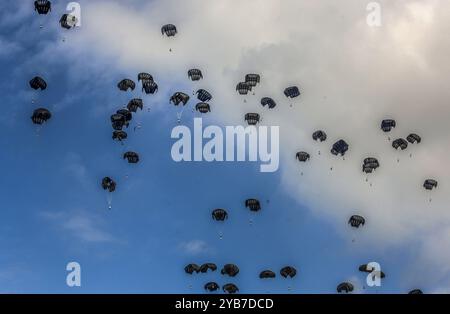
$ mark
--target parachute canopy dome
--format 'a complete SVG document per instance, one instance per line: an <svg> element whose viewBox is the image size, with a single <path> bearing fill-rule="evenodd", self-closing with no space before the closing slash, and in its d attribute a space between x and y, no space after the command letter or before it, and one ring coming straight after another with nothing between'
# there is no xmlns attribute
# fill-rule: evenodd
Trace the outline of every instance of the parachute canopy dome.
<svg viewBox="0 0 450 314"><path fill-rule="evenodd" d="M185 93L181 92L175 92L170 99L170 103L171 102L176 106L177 106L181 103L184 105L182 106L186 105L189 100L190 97Z"/></svg>
<svg viewBox="0 0 450 314"><path fill-rule="evenodd" d="M261 210L261 206L259 200L255 199L247 199L245 202L245 207L249 208L252 211L257 211Z"/></svg>
<svg viewBox="0 0 450 314"><path fill-rule="evenodd" d="M219 208L218 209L214 209L212 212L212 218L217 221L223 221L227 219L228 218L228 214L226 210Z"/></svg>
<svg viewBox="0 0 450 314"><path fill-rule="evenodd" d="M198 100L202 101L203 102L207 102L211 100L212 99L212 95L207 91L203 89L200 89L196 92Z"/></svg>
<svg viewBox="0 0 450 314"><path fill-rule="evenodd" d="M384 119L386 120L382 120L381 125L381 129L385 132L390 132L392 128L395 128L396 126L396 121L392 119Z"/></svg>
<svg viewBox="0 0 450 314"><path fill-rule="evenodd" d="M347 151L349 147L349 146L343 139L340 140L333 144L331 151L332 154L335 155L339 155L344 156Z"/></svg>
<svg viewBox="0 0 450 314"><path fill-rule="evenodd" d="M113 132L112 139L115 140L121 141L127 138L127 133L125 131L119 130L114 130Z"/></svg>
<svg viewBox="0 0 450 314"><path fill-rule="evenodd" d="M414 289L410 291L409 290L408 294L423 294L422 290L418 289Z"/></svg>
<svg viewBox="0 0 450 314"><path fill-rule="evenodd" d="M239 291L238 287L234 284L230 283L226 284L222 287L222 288L224 292L231 294L233 294Z"/></svg>
<svg viewBox="0 0 450 314"><path fill-rule="evenodd" d="M124 79L120 81L117 86L122 91L128 91L128 89L131 89L133 91L135 88L135 82L130 79Z"/></svg>
<svg viewBox="0 0 450 314"><path fill-rule="evenodd" d="M198 273L200 271L200 267L196 264L193 263L189 264L184 268L184 269L187 274L193 274L194 272Z"/></svg>
<svg viewBox="0 0 450 314"><path fill-rule="evenodd" d="M412 133L407 136L407 141L412 144L418 143L417 144L421 142L421 137L419 135Z"/></svg>
<svg viewBox="0 0 450 314"><path fill-rule="evenodd" d="M109 177L104 177L101 184L103 189L106 190L108 190L110 192L114 192L116 188L116 182Z"/></svg>
<svg viewBox="0 0 450 314"><path fill-rule="evenodd" d="M138 74L138 81L143 81L141 82L150 81L154 81L153 76L151 74L144 72L142 72Z"/></svg>
<svg viewBox="0 0 450 314"><path fill-rule="evenodd" d="M280 275L285 278L289 277L292 278L296 276L297 272L295 268L291 266L285 266L287 267L283 267L280 271Z"/></svg>
<svg viewBox="0 0 450 314"><path fill-rule="evenodd" d="M124 153L123 158L128 160L129 163L138 163L139 161L139 157L137 153L131 151L127 151L129 152Z"/></svg>
<svg viewBox="0 0 450 314"><path fill-rule="evenodd" d="M135 99L131 99L127 105L128 110L132 112L137 112L137 110L138 108L142 110L143 108L143 100L139 98L133 98Z"/></svg>
<svg viewBox="0 0 450 314"><path fill-rule="evenodd" d="M126 124L128 127L128 124L125 116L119 113L118 113L111 115L111 117L110 117L113 129L118 131L121 130Z"/></svg>
<svg viewBox="0 0 450 314"><path fill-rule="evenodd" d="M424 181L423 187L427 190L432 190L433 188L437 188L438 184L438 182L436 180L432 179L428 179Z"/></svg>
<svg viewBox="0 0 450 314"><path fill-rule="evenodd" d="M142 87L142 91L146 93L147 94L153 94L158 91L158 86L156 82L152 81L144 81Z"/></svg>
<svg viewBox="0 0 450 314"><path fill-rule="evenodd" d="M359 228L360 225L364 225L365 223L365 218L359 215L352 215L349 220L348 222L352 227Z"/></svg>
<svg viewBox="0 0 450 314"><path fill-rule="evenodd" d="M272 98L266 97L265 97L261 99L261 104L264 108L267 105L269 109L272 109L276 107L276 103L275 102Z"/></svg>
<svg viewBox="0 0 450 314"><path fill-rule="evenodd" d="M367 173L371 173L376 169L379 167L379 163L377 159L372 157L369 157L364 159L362 168L363 172Z"/></svg>
<svg viewBox="0 0 450 314"><path fill-rule="evenodd" d="M340 283L337 287L337 292L340 293L344 292L347 293L352 292L354 290L354 286L351 283L347 282L342 282L344 283Z"/></svg>
<svg viewBox="0 0 450 314"><path fill-rule="evenodd" d="M200 266L199 271L202 273L206 273L209 271L207 270L216 271L217 269L217 268L216 264L212 263L205 263Z"/></svg>
<svg viewBox="0 0 450 314"><path fill-rule="evenodd" d="M392 147L395 149L399 149L404 150L408 147L408 143L405 139L401 138L397 139L392 142Z"/></svg>
<svg viewBox="0 0 450 314"><path fill-rule="evenodd" d="M126 122L128 122L132 120L132 114L128 109L122 108L124 109L120 109L116 111L116 113L121 115L124 116Z"/></svg>
<svg viewBox="0 0 450 314"><path fill-rule="evenodd" d="M312 135L313 140L322 142L326 140L327 138L327 136L325 132L321 130L317 130L319 131L315 131Z"/></svg>
<svg viewBox="0 0 450 314"><path fill-rule="evenodd" d="M47 84L44 79L38 76L35 77L29 81L29 83L30 87L36 90L39 89L44 90L47 88Z"/></svg>
<svg viewBox="0 0 450 314"><path fill-rule="evenodd" d="M299 96L300 94L299 88L296 86L290 86L292 87L287 87L284 91L285 96L289 98L294 98Z"/></svg>
<svg viewBox="0 0 450 314"><path fill-rule="evenodd" d="M161 31L162 35L164 35L164 34L169 37L175 36L177 33L177 29L175 25L171 24L167 24L162 26Z"/></svg>
<svg viewBox="0 0 450 314"><path fill-rule="evenodd" d="M260 75L258 74L247 74L245 77L245 82L251 86L254 87L259 83L260 83Z"/></svg>
<svg viewBox="0 0 450 314"><path fill-rule="evenodd" d="M201 102L197 104L196 103L195 110L200 112L201 113L207 113L211 111L210 109L210 105L209 104L204 102Z"/></svg>
<svg viewBox="0 0 450 314"><path fill-rule="evenodd" d="M210 292L212 292L216 291L220 289L219 285L215 282L209 282L204 285L204 289Z"/></svg>
<svg viewBox="0 0 450 314"><path fill-rule="evenodd" d="M366 264L362 264L364 265L360 265L358 269L359 269L359 271L368 273L372 273L373 271L373 269L367 266L369 265ZM385 278L385 274L381 271L379 273L379 277L381 278Z"/></svg>
<svg viewBox="0 0 450 314"><path fill-rule="evenodd" d="M35 10L39 14L47 14L50 10L51 12L51 2L47 0L37 0L34 2Z"/></svg>
<svg viewBox="0 0 450 314"><path fill-rule="evenodd" d="M227 275L231 277L235 277L239 272L239 267L233 264L225 264L221 271L222 276L223 275Z"/></svg>
<svg viewBox="0 0 450 314"><path fill-rule="evenodd" d="M301 151L302 152L297 152L296 154L296 158L301 162L305 162L310 159L310 155L308 153Z"/></svg>
<svg viewBox="0 0 450 314"><path fill-rule="evenodd" d="M249 91L253 90L252 89L251 85L245 82L241 82L237 84L236 89L240 95L247 95Z"/></svg>
<svg viewBox="0 0 450 314"><path fill-rule="evenodd" d="M42 125L40 124L42 124L51 118L52 115L51 115L50 111L44 108L40 108L35 110L34 110L33 114L31 118L34 124Z"/></svg>
<svg viewBox="0 0 450 314"><path fill-rule="evenodd" d="M197 69L191 69L189 70L188 71L188 77L193 81L197 81L204 78L203 77L201 70Z"/></svg>
<svg viewBox="0 0 450 314"><path fill-rule="evenodd" d="M245 114L245 121L247 121L248 125L255 125L260 121L260 117L259 114L255 113L249 113Z"/></svg>
<svg viewBox="0 0 450 314"><path fill-rule="evenodd" d="M260 273L259 278L263 279L274 278L276 277L276 275L273 271L269 270L265 270Z"/></svg>
<svg viewBox="0 0 450 314"><path fill-rule="evenodd" d="M60 22L61 27L65 28L66 29L70 29L76 26L77 22L77 18L73 15L69 14L63 14L61 17L59 22Z"/></svg>

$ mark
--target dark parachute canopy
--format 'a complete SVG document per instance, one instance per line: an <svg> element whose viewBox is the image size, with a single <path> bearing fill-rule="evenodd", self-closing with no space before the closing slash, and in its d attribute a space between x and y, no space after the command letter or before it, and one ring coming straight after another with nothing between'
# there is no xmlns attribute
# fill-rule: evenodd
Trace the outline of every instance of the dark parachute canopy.
<svg viewBox="0 0 450 314"><path fill-rule="evenodd" d="M125 131L119 130L114 130L113 132L112 139L115 140L121 141L127 138L127 133Z"/></svg>
<svg viewBox="0 0 450 314"><path fill-rule="evenodd" d="M207 91L203 89L200 89L196 92L198 100L202 101L203 102L207 102L211 100L212 99L212 95Z"/></svg>
<svg viewBox="0 0 450 314"><path fill-rule="evenodd" d="M412 144L418 143L417 144L421 142L421 137L419 135L412 133L407 136L407 141Z"/></svg>
<svg viewBox="0 0 450 314"><path fill-rule="evenodd" d="M379 167L379 163L377 159L372 157L369 157L364 159L362 167L362 171L366 173L371 173Z"/></svg>
<svg viewBox="0 0 450 314"><path fill-rule="evenodd" d="M332 154L335 155L339 155L344 156L349 147L349 146L343 139L340 140L333 144L331 151Z"/></svg>
<svg viewBox="0 0 450 314"><path fill-rule="evenodd" d="M245 83L249 84L250 86L255 87L259 82L260 84L260 75L258 74L247 74L245 77Z"/></svg>
<svg viewBox="0 0 450 314"><path fill-rule="evenodd" d="M176 106L177 106L181 103L184 105L182 106L186 105L189 100L190 97L185 93L181 92L176 92L171 96L170 101L171 102Z"/></svg>
<svg viewBox="0 0 450 314"><path fill-rule="evenodd" d="M306 152L301 151L296 153L296 158L301 162L305 162L310 159L310 155Z"/></svg>
<svg viewBox="0 0 450 314"><path fill-rule="evenodd" d="M35 10L39 14L47 14L50 10L51 12L51 2L47 0L37 0L34 2Z"/></svg>
<svg viewBox="0 0 450 314"><path fill-rule="evenodd" d="M409 290L408 294L423 294L422 290L418 289L414 289L410 291Z"/></svg>
<svg viewBox="0 0 450 314"><path fill-rule="evenodd" d="M197 69L191 69L189 70L188 71L188 77L193 81L197 81L204 78L203 77L201 70Z"/></svg>
<svg viewBox="0 0 450 314"><path fill-rule="evenodd" d="M111 115L111 117L110 117L113 129L118 131L122 129L125 125L128 126L128 123L125 116L119 113L118 113Z"/></svg>
<svg viewBox="0 0 450 314"><path fill-rule="evenodd" d="M218 290L219 289L220 289L219 285L215 282L209 282L204 285L204 289L210 292L213 292Z"/></svg>
<svg viewBox="0 0 450 314"><path fill-rule="evenodd" d="M312 135L313 140L322 142L326 140L327 138L327 136L325 132L321 130L317 130L319 131L315 131Z"/></svg>
<svg viewBox="0 0 450 314"><path fill-rule="evenodd" d="M285 96L289 98L294 98L299 96L300 94L299 88L296 86L290 86L292 87L287 87L284 91Z"/></svg>
<svg viewBox="0 0 450 314"><path fill-rule="evenodd" d="M59 22L60 22L61 27L66 28L64 29L69 29L74 28L77 22L77 18L74 15L68 14L63 14L61 17Z"/></svg>
<svg viewBox="0 0 450 314"><path fill-rule="evenodd" d="M167 24L162 26L161 31L162 35L164 35L164 34L169 37L175 36L177 33L177 29L175 25L171 24Z"/></svg>
<svg viewBox="0 0 450 314"><path fill-rule="evenodd" d="M198 273L200 269L200 268L197 264L191 263L191 264L186 265L184 269L187 274L193 274L193 272L194 272Z"/></svg>
<svg viewBox="0 0 450 314"><path fill-rule="evenodd" d="M210 109L210 105L209 104L204 102L199 102L201 103L196 104L195 109L201 113L207 113L211 111Z"/></svg>
<svg viewBox="0 0 450 314"><path fill-rule="evenodd" d="M247 199L245 202L245 207L247 207L252 211L257 211L261 210L261 206L259 200L255 199Z"/></svg>
<svg viewBox="0 0 450 314"><path fill-rule="evenodd" d="M212 263L205 263L200 266L199 271L202 273L206 273L209 271L207 270L216 271L217 269L217 268L216 264Z"/></svg>
<svg viewBox="0 0 450 314"><path fill-rule="evenodd" d="M289 277L292 278L296 276L297 272L295 268L291 266L285 266L287 267L283 267L280 271L280 275L285 278Z"/></svg>
<svg viewBox="0 0 450 314"><path fill-rule="evenodd" d="M359 228L360 225L364 225L365 223L365 218L359 215L352 215L349 220L348 222L352 227Z"/></svg>
<svg viewBox="0 0 450 314"><path fill-rule="evenodd" d="M368 264L363 264L361 265L360 265L358 269L359 269L359 271L368 273L372 273L373 271L373 269L368 267ZM380 271L379 273L379 277L381 278L385 278L385 276L384 272Z"/></svg>
<svg viewBox="0 0 450 314"><path fill-rule="evenodd" d="M127 105L128 110L132 112L137 112L137 110L138 108L142 110L143 108L143 100L139 98L134 98L129 101Z"/></svg>
<svg viewBox="0 0 450 314"><path fill-rule="evenodd" d="M275 102L272 98L268 97L265 97L261 99L261 104L262 106L266 106L267 105L269 109L272 109L276 107L276 103Z"/></svg>
<svg viewBox="0 0 450 314"><path fill-rule="evenodd" d="M30 87L36 90L39 89L44 90L47 88L47 84L44 79L38 76L35 77L29 81L29 83Z"/></svg>
<svg viewBox="0 0 450 314"><path fill-rule="evenodd" d="M436 180L432 179L426 179L424 182L423 187L427 190L432 190L433 188L437 188L438 184L438 182Z"/></svg>
<svg viewBox="0 0 450 314"><path fill-rule="evenodd" d="M236 87L236 92L237 90L240 95L247 95L249 91L253 90L252 89L252 86L246 82L239 82Z"/></svg>
<svg viewBox="0 0 450 314"><path fill-rule="evenodd" d="M122 91L128 91L128 89L131 89L133 91L135 88L135 82L130 79L124 79L120 81L117 86Z"/></svg>
<svg viewBox="0 0 450 314"><path fill-rule="evenodd" d="M344 292L347 293L352 292L354 290L354 286L351 283L347 282L341 282L337 287L337 292L340 293Z"/></svg>
<svg viewBox="0 0 450 314"><path fill-rule="evenodd" d="M116 182L109 177L104 177L101 184L103 189L106 190L108 190L110 192L114 192L116 187Z"/></svg>
<svg viewBox="0 0 450 314"><path fill-rule="evenodd" d="M408 142L404 139L402 138L401 138L394 140L392 143L392 147L396 149L400 148L401 150L405 150L408 146Z"/></svg>
<svg viewBox="0 0 450 314"><path fill-rule="evenodd" d="M147 94L153 94L158 91L158 86L156 82L148 80L149 81L143 81L142 87L142 91L143 91Z"/></svg>
<svg viewBox="0 0 450 314"><path fill-rule="evenodd" d="M116 113L124 116L125 120L125 124L128 128L129 123L128 122L132 120L132 113L127 109L124 108L117 110Z"/></svg>
<svg viewBox="0 0 450 314"><path fill-rule="evenodd" d="M144 72L142 72L138 74L138 81L142 81L143 83L147 81L154 81L153 76L151 74Z"/></svg>
<svg viewBox="0 0 450 314"><path fill-rule="evenodd" d="M129 163L138 163L139 161L139 157L137 153L130 151L129 151L125 153L124 152L123 159L127 159Z"/></svg>
<svg viewBox="0 0 450 314"><path fill-rule="evenodd" d="M222 276L223 275L227 275L231 277L235 277L239 272L239 268L236 265L232 264L225 264L221 271Z"/></svg>
<svg viewBox="0 0 450 314"><path fill-rule="evenodd" d="M246 114L245 115L245 121L247 121L248 125L256 125L260 120L260 115L256 113L248 113Z"/></svg>
<svg viewBox="0 0 450 314"><path fill-rule="evenodd" d="M227 219L228 218L228 214L226 210L219 208L218 209L214 209L212 212L212 218L217 221L223 221Z"/></svg>
<svg viewBox="0 0 450 314"><path fill-rule="evenodd" d="M276 275L273 271L269 270L265 270L263 271L259 274L259 278L264 279L271 278L275 278L276 276Z"/></svg>
<svg viewBox="0 0 450 314"><path fill-rule="evenodd" d="M35 110L34 110L33 114L31 117L32 120L34 124L42 125L40 124L42 124L51 118L52 115L51 115L50 111L44 108L39 108Z"/></svg>
<svg viewBox="0 0 450 314"><path fill-rule="evenodd" d="M382 120L381 125L381 129L385 132L390 132L392 128L395 128L396 126L396 121L392 119L384 119L386 120Z"/></svg>
<svg viewBox="0 0 450 314"><path fill-rule="evenodd" d="M238 287L235 284L229 283L227 284L226 284L222 287L223 291L229 293L229 294L233 294L239 291Z"/></svg>

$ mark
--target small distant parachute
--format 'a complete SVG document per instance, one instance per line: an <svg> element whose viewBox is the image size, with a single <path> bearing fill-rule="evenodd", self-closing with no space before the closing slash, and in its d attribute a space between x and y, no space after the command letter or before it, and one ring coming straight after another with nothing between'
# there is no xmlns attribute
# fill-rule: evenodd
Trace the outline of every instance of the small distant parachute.
<svg viewBox="0 0 450 314"><path fill-rule="evenodd" d="M137 153L130 151L129 151L125 153L124 152L123 159L127 159L129 163L138 163L139 161L139 155Z"/></svg>
<svg viewBox="0 0 450 314"><path fill-rule="evenodd" d="M414 289L410 291L409 290L408 294L423 294L422 290L418 289Z"/></svg>
<svg viewBox="0 0 450 314"><path fill-rule="evenodd" d="M267 105L269 109L272 109L276 107L276 103L275 102L272 98L266 97L265 97L261 99L261 104L262 106L266 106Z"/></svg>
<svg viewBox="0 0 450 314"><path fill-rule="evenodd" d="M349 220L348 222L352 227L359 228L360 225L364 225L365 223L365 218L359 215L352 215Z"/></svg>
<svg viewBox="0 0 450 314"><path fill-rule="evenodd" d="M408 142L404 139L402 138L401 138L394 140L392 143L392 147L395 149L401 148L399 149L404 150L408 147Z"/></svg>
<svg viewBox="0 0 450 314"><path fill-rule="evenodd" d="M423 187L427 190L432 190L433 188L437 188L438 184L438 182L436 180L432 179L428 179L424 181Z"/></svg>
<svg viewBox="0 0 450 314"><path fill-rule="evenodd" d="M204 78L203 77L201 70L197 69L191 69L189 70L188 71L188 77L193 81L197 81Z"/></svg>
<svg viewBox="0 0 450 314"><path fill-rule="evenodd" d="M35 77L29 81L29 83L30 87L36 90L39 89L44 90L47 88L47 84L44 79L38 76Z"/></svg>
<svg viewBox="0 0 450 314"><path fill-rule="evenodd" d="M254 212L261 210L261 206L259 200L255 199L247 199L245 202L245 207L249 208L252 211L256 211Z"/></svg>
<svg viewBox="0 0 450 314"><path fill-rule="evenodd" d="M137 110L138 108L142 110L143 110L143 100L139 98L134 98L129 101L127 105L128 110L132 112L137 112Z"/></svg>
<svg viewBox="0 0 450 314"><path fill-rule="evenodd" d="M144 81L142 85L142 91L146 93L147 94L153 94L158 91L158 86L156 82L152 81Z"/></svg>
<svg viewBox="0 0 450 314"><path fill-rule="evenodd" d="M421 137L419 135L412 133L407 136L407 141L412 144L416 144L415 143L419 144L421 141Z"/></svg>
<svg viewBox="0 0 450 314"><path fill-rule="evenodd" d="M32 120L34 124L41 125L51 118L52 115L51 115L50 111L44 108L39 108L35 110L34 110L33 114L31 117Z"/></svg>
<svg viewBox="0 0 450 314"><path fill-rule="evenodd" d="M258 74L247 74L245 77L245 83L249 84L250 86L255 87L259 82L260 84L260 75Z"/></svg>
<svg viewBox="0 0 450 314"><path fill-rule="evenodd" d="M219 208L218 209L214 209L212 212L212 218L217 221L223 221L227 219L228 218L228 214L226 210Z"/></svg>
<svg viewBox="0 0 450 314"><path fill-rule="evenodd" d="M265 270L263 271L259 274L259 278L263 279L274 278L276 277L276 275L273 271L269 270Z"/></svg>
<svg viewBox="0 0 450 314"><path fill-rule="evenodd" d="M223 275L227 275L231 277L235 277L239 272L239 268L236 265L232 264L225 264L221 271L222 276Z"/></svg>
<svg viewBox="0 0 450 314"><path fill-rule="evenodd" d="M354 286L351 283L347 282L342 282L344 283L340 283L337 287L337 292L340 293L344 292L347 293L352 292L354 290Z"/></svg>
<svg viewBox="0 0 450 314"><path fill-rule="evenodd" d="M209 282L204 285L204 289L210 292L212 292L216 291L220 289L219 285L215 282Z"/></svg>
<svg viewBox="0 0 450 314"><path fill-rule="evenodd" d="M185 93L181 92L175 92L170 99L170 103L171 102L176 106L177 106L181 103L184 105L182 106L186 105L189 100L190 97Z"/></svg>
<svg viewBox="0 0 450 314"><path fill-rule="evenodd" d="M367 264L362 264L364 265L360 265L358 269L360 270L358 271L369 273L373 273L374 271L374 270L370 268L369 269ZM385 276L384 272L380 271L379 272L379 277L381 278L385 278ZM376 275L377 274L373 275L376 276Z"/></svg>
<svg viewBox="0 0 450 314"><path fill-rule="evenodd" d="M247 121L248 125L256 125L260 120L260 115L256 113L248 113L246 114L245 115L245 121Z"/></svg>
<svg viewBox="0 0 450 314"><path fill-rule="evenodd" d="M121 141L127 138L127 133L125 131L119 130L114 130L113 132L112 139L115 140Z"/></svg>
<svg viewBox="0 0 450 314"><path fill-rule="evenodd" d="M154 81L153 76L151 74L144 72L142 72L138 74L138 81L142 81L143 83L149 81Z"/></svg>
<svg viewBox="0 0 450 314"><path fill-rule="evenodd" d="M333 144L331 151L332 154L335 155L339 155L344 156L347 151L349 147L349 146L343 139L340 140Z"/></svg>
<svg viewBox="0 0 450 314"><path fill-rule="evenodd" d="M377 159L372 157L369 157L364 159L362 167L362 171L366 173L371 173L379 167L379 163Z"/></svg>
<svg viewBox="0 0 450 314"><path fill-rule="evenodd" d="M51 2L47 0L37 0L34 2L35 10L39 14L47 14L50 10L51 12Z"/></svg>
<svg viewBox="0 0 450 314"><path fill-rule="evenodd" d="M200 269L200 267L196 264L190 263L192 264L188 264L184 269L187 274L193 274L193 272L194 272L198 273Z"/></svg>
<svg viewBox="0 0 450 314"><path fill-rule="evenodd" d="M211 111L210 109L210 105L209 104L204 102L199 102L201 103L196 104L195 109L201 113L207 113Z"/></svg>
<svg viewBox="0 0 450 314"><path fill-rule="evenodd" d="M322 142L325 141L326 141L327 137L326 133L324 131L320 130L316 131L312 134L312 136L313 140Z"/></svg>
<svg viewBox="0 0 450 314"><path fill-rule="evenodd" d="M116 182L109 177L104 177L101 184L103 189L106 190L108 190L110 192L114 192L116 187Z"/></svg>
<svg viewBox="0 0 450 314"><path fill-rule="evenodd" d="M70 29L76 26L76 25L78 21L76 17L76 16L69 14L63 14L61 17L59 22L60 22L61 27L65 28L66 29Z"/></svg>
<svg viewBox="0 0 450 314"><path fill-rule="evenodd" d="M284 91L285 96L289 98L294 98L299 96L300 94L299 88L296 86L290 86L292 87L287 87Z"/></svg>
<svg viewBox="0 0 450 314"><path fill-rule="evenodd" d="M113 129L118 131L123 129L122 128L125 126L128 126L128 123L125 116L119 113L118 113L111 115L111 117L110 117Z"/></svg>
<svg viewBox="0 0 450 314"><path fill-rule="evenodd" d="M222 287L223 291L229 293L229 294L233 294L239 291L238 287L235 284L229 283L227 284L226 284Z"/></svg>
<svg viewBox="0 0 450 314"><path fill-rule="evenodd" d="M283 267L280 271L280 275L285 278L289 277L292 278L296 276L297 272L297 271L294 267L290 266L285 266L287 267Z"/></svg>
<svg viewBox="0 0 450 314"><path fill-rule="evenodd" d="M236 89L240 95L247 95L249 91L253 90L252 89L252 86L249 84L245 82L241 82L237 84Z"/></svg>
<svg viewBox="0 0 450 314"><path fill-rule="evenodd" d="M381 125L381 129L385 132L390 132L392 128L395 128L396 126L396 121L392 119L384 119L386 120L382 120Z"/></svg>
<svg viewBox="0 0 450 314"><path fill-rule="evenodd" d="M212 99L212 95L207 91L203 89L200 89L196 92L198 100L202 101L203 102L207 102L211 100Z"/></svg>
<svg viewBox="0 0 450 314"><path fill-rule="evenodd" d="M297 152L296 154L296 158L301 162L305 162L310 159L310 155L308 153L301 151L302 152Z"/></svg>
<svg viewBox="0 0 450 314"><path fill-rule="evenodd" d="M200 266L199 271L202 273L206 273L209 271L207 270L216 271L217 269L217 268L216 264L212 263L205 263Z"/></svg>
<svg viewBox="0 0 450 314"><path fill-rule="evenodd" d="M135 88L135 82L130 79L124 79L120 81L117 86L122 91L128 91L128 89L131 89L133 91Z"/></svg>
<svg viewBox="0 0 450 314"><path fill-rule="evenodd" d="M125 124L128 128L129 123L132 119L132 112L127 109L123 108L116 111L116 113L124 116L125 120Z"/></svg>
<svg viewBox="0 0 450 314"><path fill-rule="evenodd" d="M176 35L177 33L177 29L175 25L171 24L167 24L162 26L161 31L162 35L164 35L164 33L167 37L171 37Z"/></svg>

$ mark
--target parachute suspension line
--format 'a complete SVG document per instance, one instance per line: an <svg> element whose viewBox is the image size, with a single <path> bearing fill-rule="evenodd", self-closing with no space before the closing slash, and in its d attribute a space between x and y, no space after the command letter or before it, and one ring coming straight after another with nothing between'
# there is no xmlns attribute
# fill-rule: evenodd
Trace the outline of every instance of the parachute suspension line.
<svg viewBox="0 0 450 314"><path fill-rule="evenodd" d="M112 193L108 191L106 191L107 194L106 199L107 197L108 209L111 210L112 208Z"/></svg>
<svg viewBox="0 0 450 314"><path fill-rule="evenodd" d="M177 114L177 123L179 124L181 123L181 119L183 114L184 109L184 105L179 113L178 111Z"/></svg>
<svg viewBox="0 0 450 314"><path fill-rule="evenodd" d="M35 129L35 133L36 137L39 137L40 135L41 129L41 125L37 125Z"/></svg>

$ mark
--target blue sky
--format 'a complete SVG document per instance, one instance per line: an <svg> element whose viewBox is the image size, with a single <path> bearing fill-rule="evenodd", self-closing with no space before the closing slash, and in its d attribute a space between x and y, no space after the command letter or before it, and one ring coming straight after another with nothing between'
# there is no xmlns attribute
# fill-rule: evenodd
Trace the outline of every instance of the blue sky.
<svg viewBox="0 0 450 314"><path fill-rule="evenodd" d="M0 162L2 169L0 196L2 200L0 226L0 292L9 293L202 293L205 282L235 283L242 293L334 293L337 283L349 280L360 293L402 293L417 287L429 292L448 287L449 272L444 268L439 277L424 281L424 269L431 266L420 259L428 247L413 236L400 234L401 240L375 244L377 235L364 236L364 228L354 231L347 224L348 212L364 210L361 200L333 198L333 188L350 181L337 163L337 175L322 182L292 184L287 175L294 175L291 163L281 162L279 172L259 173L259 163L242 162L218 163L175 163L171 158L171 130L176 124L176 113L168 101L171 93L181 90L189 94L198 87L186 78L185 74L191 65L176 53L183 48L183 42L155 43L154 53L160 55L139 66L140 57L131 46L128 56L120 48L107 46L109 34L100 34L98 38L92 17L103 4L107 12L116 10L115 2L81 1L83 24L79 29L65 31L57 23L66 6L59 1L48 16L37 16L31 2L0 4L0 64L2 71L0 90L3 114L0 119L2 129ZM145 109L134 115L132 124L142 124L139 130L128 129L129 137L123 146L112 140L109 116L134 97L143 97ZM204 124L225 125L241 123L233 118L241 115L241 105L215 96L211 115L202 120ZM133 92L120 92L115 85L124 77L135 79L140 71L153 73L161 89L156 96L142 95L139 87ZM236 278L224 278L219 272L189 276L182 270L187 263L215 262L220 268L226 263L236 263L242 270ZM365 275L357 271L359 264L378 261L387 275L380 288L365 288ZM294 279L259 280L258 273L265 269L278 270L285 265L293 265L299 272ZM53 114L51 120L40 129L38 137L30 118L33 110L41 106L49 108ZM81 264L82 287L66 287L66 265L73 260ZM117 191L113 193L112 210L108 210L106 196L100 185L103 176L111 176L117 183ZM251 59L252 47L245 47L249 51L232 67L224 63L224 75L239 81L235 66L248 59L261 60L265 53L260 51ZM28 80L39 74L47 80L48 90L36 92L29 89ZM230 217L222 226L211 220L211 209L227 208ZM261 199L263 210L253 216L244 206L245 198ZM142 12L152 7L160 19L150 23L157 24L168 19L162 15L166 4L156 1L146 5ZM121 157L125 150L135 150L140 154L141 163L129 166ZM183 124L193 127L192 99L183 116ZM188 30L193 28L177 13L171 18ZM304 197L311 187L317 187L318 200ZM124 13L125 19L136 13L141 1ZM292 150L290 140L281 142L281 152ZM281 134L294 134L291 127L280 125ZM324 176L322 172L311 171L305 179ZM150 36L158 36L159 28L149 28ZM427 231L420 227L419 232L428 235L433 225L427 225ZM175 51L172 56L165 48L172 44ZM141 34L130 33L138 43ZM214 69L199 65L212 75ZM336 213L342 204L348 211ZM386 233L391 234L390 224L386 224ZM219 240L219 230L223 230L224 238ZM411 225L402 225L398 229L409 229ZM176 38L184 36L182 27ZM268 51L278 50L268 44ZM384 224L377 229L383 233ZM387 221L392 219L383 213ZM313 85L314 80L304 83Z"/></svg>

